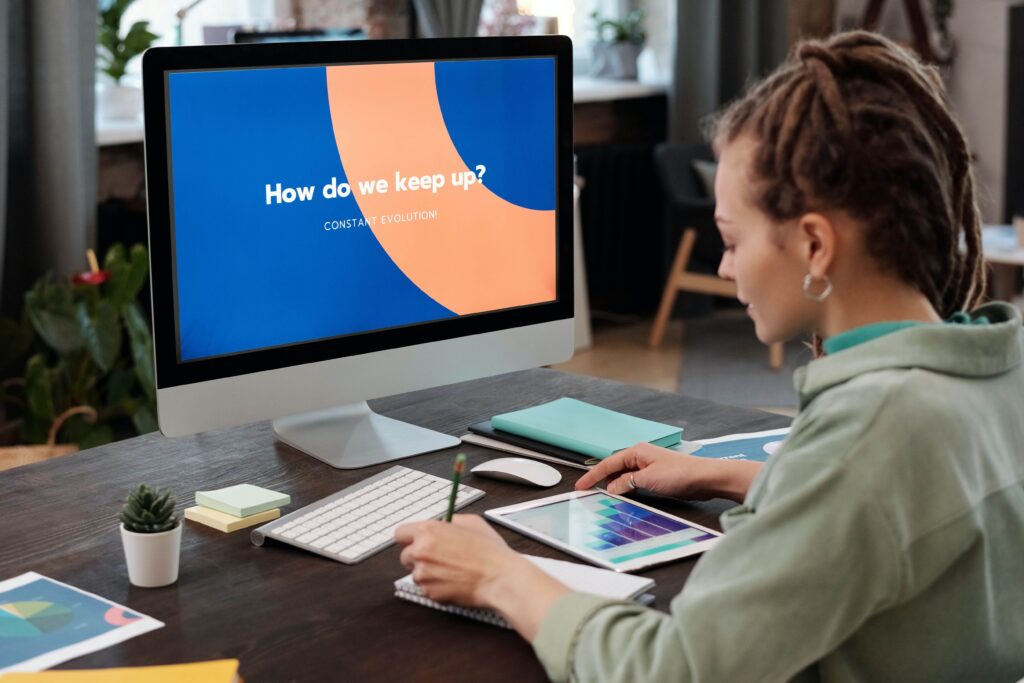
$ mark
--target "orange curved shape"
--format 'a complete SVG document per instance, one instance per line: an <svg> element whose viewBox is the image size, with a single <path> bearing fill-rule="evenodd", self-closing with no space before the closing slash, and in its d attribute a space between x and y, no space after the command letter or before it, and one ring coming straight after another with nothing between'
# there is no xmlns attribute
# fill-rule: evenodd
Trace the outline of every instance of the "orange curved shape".
<svg viewBox="0 0 1024 683"><path fill-rule="evenodd" d="M372 220L374 235L397 266L422 290L440 304L461 315L555 300L556 288L556 246L555 213L518 207L495 195L481 183L464 188L452 186L452 173L471 172L456 150L444 123L436 90L433 63L419 63L327 67L327 85L336 145L354 196L365 218ZM431 189L397 191L396 173L403 177L443 175L445 184L434 193ZM386 194L361 194L357 181L386 179L390 188ZM436 217L393 223L385 219L420 212L436 212Z"/></svg>

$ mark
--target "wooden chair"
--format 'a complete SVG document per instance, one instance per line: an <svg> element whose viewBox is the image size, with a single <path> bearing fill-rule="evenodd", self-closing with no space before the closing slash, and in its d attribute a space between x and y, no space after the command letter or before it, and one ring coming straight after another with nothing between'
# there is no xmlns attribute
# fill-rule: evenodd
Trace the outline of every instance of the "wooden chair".
<svg viewBox="0 0 1024 683"><path fill-rule="evenodd" d="M924 10L921 5L921 0L902 0L913 38L913 47L924 61L930 63L942 63L930 37L930 32ZM862 23L863 29L877 32L886 0L868 0Z"/></svg>
<svg viewBox="0 0 1024 683"><path fill-rule="evenodd" d="M684 145L662 144L655 151L656 163L666 196L670 202L672 219L684 221L685 226L672 264L649 338L649 346L659 348L679 292L683 291L737 298L736 284L715 275L696 272L688 269L698 243L698 234L705 238L703 246L704 260L721 259L721 243L713 224L714 200L706 196L691 164L694 159L711 160L711 150L703 145ZM779 370L783 362L783 343L774 343L769 346L769 362L772 369Z"/></svg>

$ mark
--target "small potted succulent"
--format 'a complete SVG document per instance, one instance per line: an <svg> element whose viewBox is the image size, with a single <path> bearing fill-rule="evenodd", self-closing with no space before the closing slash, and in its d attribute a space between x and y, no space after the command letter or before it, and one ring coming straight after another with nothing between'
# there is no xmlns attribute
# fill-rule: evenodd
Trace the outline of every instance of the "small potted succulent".
<svg viewBox="0 0 1024 683"><path fill-rule="evenodd" d="M182 527L180 517L174 514L176 500L170 491L160 491L143 484L130 493L120 514L121 532L130 583L140 587L159 587L174 583L178 577L179 561Z"/></svg>

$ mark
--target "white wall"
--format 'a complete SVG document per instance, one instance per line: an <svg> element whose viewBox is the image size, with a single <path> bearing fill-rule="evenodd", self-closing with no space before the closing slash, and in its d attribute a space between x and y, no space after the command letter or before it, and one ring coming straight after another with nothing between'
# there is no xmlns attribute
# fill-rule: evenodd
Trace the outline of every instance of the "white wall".
<svg viewBox="0 0 1024 683"><path fill-rule="evenodd" d="M1020 0L960 0L949 27L958 44L958 54L948 81L950 97L976 158L975 169L979 199L983 220L990 223L1002 222L1005 184L1007 83L1009 54L1007 9Z"/></svg>
<svg viewBox="0 0 1024 683"><path fill-rule="evenodd" d="M644 24L647 35L647 46L652 50L658 69L661 82L669 82L673 61L673 44L676 22L675 3L668 0L639 0L638 5L647 12Z"/></svg>
<svg viewBox="0 0 1024 683"><path fill-rule="evenodd" d="M949 27L957 45L957 56L952 68L946 72L947 87L954 110L964 129L975 160L974 167L982 216L985 222L1000 222L1003 206L1006 133L1006 99L1008 40L1007 8L1021 0L958 0ZM880 29L887 35L901 41L910 41L910 32L901 1L889 0L883 13ZM862 0L837 0L837 27L852 28L860 25L865 4Z"/></svg>

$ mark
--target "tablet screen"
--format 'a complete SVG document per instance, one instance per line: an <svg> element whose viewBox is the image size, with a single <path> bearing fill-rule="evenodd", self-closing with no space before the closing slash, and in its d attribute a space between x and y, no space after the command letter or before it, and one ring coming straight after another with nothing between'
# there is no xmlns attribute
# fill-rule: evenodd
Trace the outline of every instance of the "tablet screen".
<svg viewBox="0 0 1024 683"><path fill-rule="evenodd" d="M502 518L512 521L537 533L554 539L580 552L613 564L620 564L654 555L715 538L717 535L624 500L612 497L602 492L556 502L528 509L502 514Z"/></svg>

